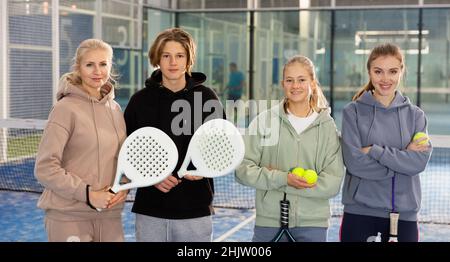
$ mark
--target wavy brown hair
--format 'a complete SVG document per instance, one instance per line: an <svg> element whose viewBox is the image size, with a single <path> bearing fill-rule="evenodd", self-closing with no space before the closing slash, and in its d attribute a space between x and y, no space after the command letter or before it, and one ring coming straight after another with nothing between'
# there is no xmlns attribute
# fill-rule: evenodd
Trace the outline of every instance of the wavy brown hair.
<svg viewBox="0 0 450 262"><path fill-rule="evenodd" d="M150 62L153 67L159 66L160 61L165 44L170 41L174 41L180 43L186 51L187 55L187 59L186 72L191 76L191 71L195 61L196 51L196 46L192 37L189 33L179 28L171 28L165 30L158 34L151 47L148 53L148 55Z"/></svg>

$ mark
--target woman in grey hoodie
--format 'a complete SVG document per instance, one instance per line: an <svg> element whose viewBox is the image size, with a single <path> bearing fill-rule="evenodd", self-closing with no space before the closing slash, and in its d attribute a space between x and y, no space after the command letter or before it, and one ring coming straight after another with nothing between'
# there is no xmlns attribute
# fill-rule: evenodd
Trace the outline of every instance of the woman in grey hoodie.
<svg viewBox="0 0 450 262"><path fill-rule="evenodd" d="M341 227L341 242L353 242L370 241L381 236L381 241L388 241L390 233L390 220L398 216L398 241L418 241L418 234L417 215L420 209L421 193L419 174L424 170L430 158L432 149L430 143L421 143L425 138L412 141L412 137L418 132L427 132L427 122L424 112L412 103L397 90L405 69L403 56L398 46L389 43L376 46L368 57L367 68L370 80L353 98L353 101L344 108L343 113L342 133L344 162L346 167L346 174L344 182L342 201L344 205L344 214Z"/></svg>

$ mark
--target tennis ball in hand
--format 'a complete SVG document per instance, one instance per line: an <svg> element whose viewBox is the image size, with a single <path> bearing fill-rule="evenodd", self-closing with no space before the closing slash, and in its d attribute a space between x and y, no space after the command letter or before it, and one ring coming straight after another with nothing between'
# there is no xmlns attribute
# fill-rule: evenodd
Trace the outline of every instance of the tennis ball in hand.
<svg viewBox="0 0 450 262"><path fill-rule="evenodd" d="M293 168L291 171L291 173L298 176L299 177L303 177L305 171L304 169L300 167L295 167L297 168Z"/></svg>
<svg viewBox="0 0 450 262"><path fill-rule="evenodd" d="M417 140L423 137L427 138L426 139L418 143L419 145L423 145L428 143L429 139L428 135L426 133L422 132L418 132L414 135L413 140L413 141Z"/></svg>
<svg viewBox="0 0 450 262"><path fill-rule="evenodd" d="M317 173L313 170L309 169L304 171L303 177L307 182L308 184L312 184L316 183L318 178Z"/></svg>

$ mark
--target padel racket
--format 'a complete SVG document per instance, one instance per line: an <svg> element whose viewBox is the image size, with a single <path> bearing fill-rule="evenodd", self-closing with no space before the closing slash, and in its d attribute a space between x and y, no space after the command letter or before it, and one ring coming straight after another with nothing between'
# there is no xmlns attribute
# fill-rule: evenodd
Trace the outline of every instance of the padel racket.
<svg viewBox="0 0 450 262"><path fill-rule="evenodd" d="M286 193L284 193L284 198L280 202L280 229L276 235L271 241L272 242L279 242L285 234L289 242L296 242L295 238L292 235L289 230L289 208L290 204L289 200L286 199Z"/></svg>
<svg viewBox="0 0 450 262"><path fill-rule="evenodd" d="M152 127L142 127L135 131L126 138L119 152L116 174L113 186L109 191L114 194L120 191L135 188L151 186L161 182L171 174L175 168L178 160L178 151L176 145L169 136L159 129ZM130 181L124 184L122 181L123 175ZM101 211L101 209L96 210Z"/></svg>
<svg viewBox="0 0 450 262"><path fill-rule="evenodd" d="M184 160L178 172L178 176L181 178L186 174L205 177L217 177L231 173L243 160L245 151L245 147L243 139L237 128L229 121L222 119L213 119L201 125L196 131L192 137ZM198 169L195 170L187 170L188 166L191 161L193 165Z"/></svg>

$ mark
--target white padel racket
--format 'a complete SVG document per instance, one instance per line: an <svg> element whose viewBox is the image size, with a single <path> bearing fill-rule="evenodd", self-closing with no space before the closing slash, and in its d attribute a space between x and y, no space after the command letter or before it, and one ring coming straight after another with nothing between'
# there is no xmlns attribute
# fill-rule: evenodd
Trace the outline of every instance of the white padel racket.
<svg viewBox="0 0 450 262"><path fill-rule="evenodd" d="M202 124L196 131L192 137L184 160L178 172L178 176L181 178L186 174L205 177L216 177L228 174L235 170L242 161L244 157L245 147L243 139L237 128L229 121L222 119L214 119ZM191 161L197 170L187 170L188 166Z"/></svg>
<svg viewBox="0 0 450 262"><path fill-rule="evenodd" d="M143 127L136 130L126 138L119 152L118 161L115 180L110 192L115 194L120 191L134 188L145 187L157 184L171 175L177 164L178 160L178 151L176 145L168 135L159 129L152 127ZM123 175L131 181L123 185L122 179ZM101 211L101 209L96 210Z"/></svg>

